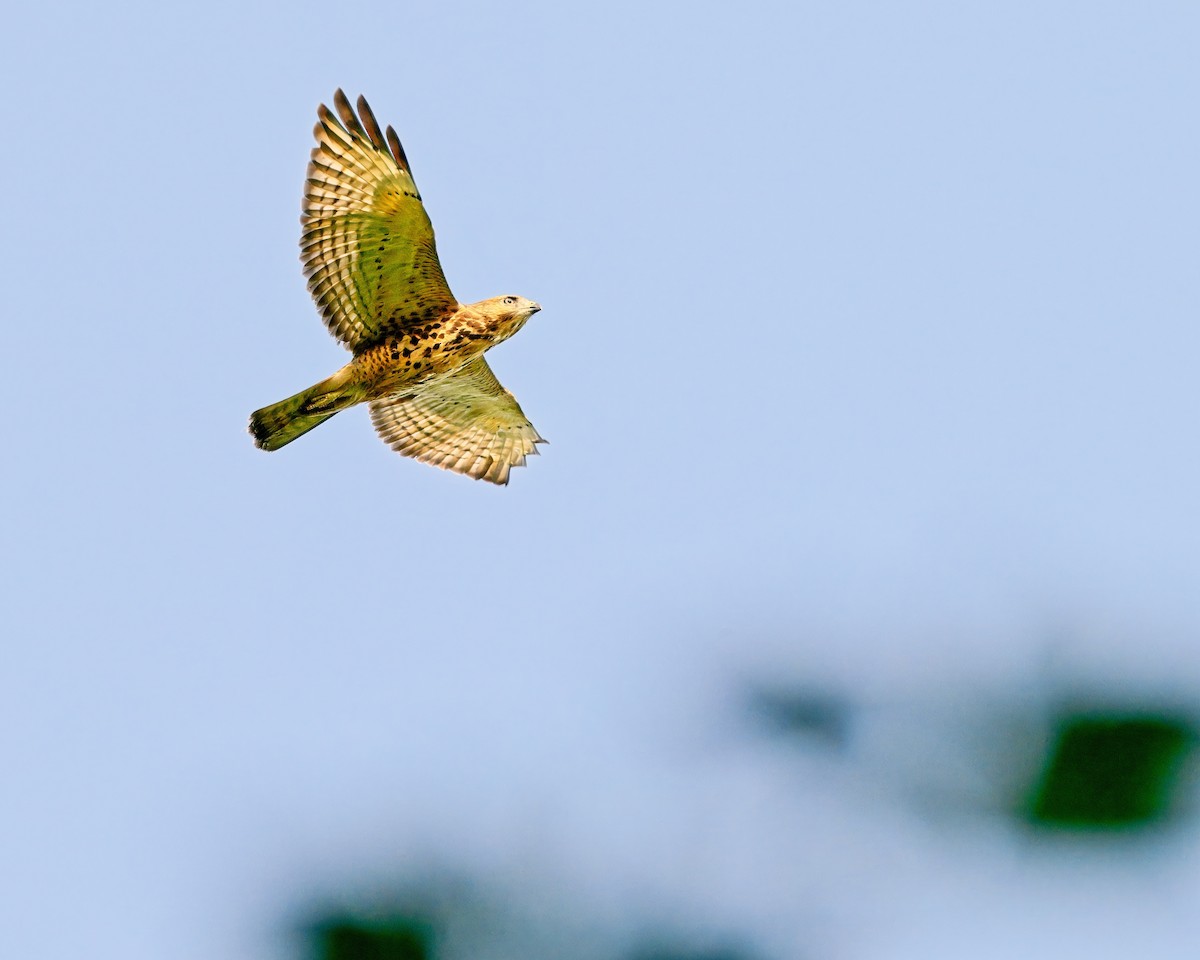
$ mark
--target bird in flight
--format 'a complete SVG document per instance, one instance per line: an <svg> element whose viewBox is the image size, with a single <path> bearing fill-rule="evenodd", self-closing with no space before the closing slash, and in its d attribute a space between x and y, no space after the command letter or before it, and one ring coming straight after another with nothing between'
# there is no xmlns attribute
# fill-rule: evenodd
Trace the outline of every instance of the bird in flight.
<svg viewBox="0 0 1200 960"><path fill-rule="evenodd" d="M532 300L510 294L463 306L450 291L437 256L433 231L404 151L392 126L382 132L365 98L359 97L355 111L340 88L333 97L337 114L320 104L303 200L301 258L311 294L331 333L352 352L352 359L332 376L292 397L252 413L249 427L258 448L276 450L345 409L366 401L375 428L386 443L405 456L492 483L507 484L512 466L521 466L543 441L511 394L500 385L484 357L485 351L516 333L541 306Z"/></svg>

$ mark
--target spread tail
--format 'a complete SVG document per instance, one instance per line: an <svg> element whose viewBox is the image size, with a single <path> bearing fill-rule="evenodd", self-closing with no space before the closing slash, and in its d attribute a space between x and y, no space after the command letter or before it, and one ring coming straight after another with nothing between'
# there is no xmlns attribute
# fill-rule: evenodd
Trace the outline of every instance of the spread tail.
<svg viewBox="0 0 1200 960"><path fill-rule="evenodd" d="M255 411L250 418L250 431L258 448L269 451L276 450L319 425L341 410L359 403L363 398L357 385L347 385L343 370L329 378L287 399Z"/></svg>

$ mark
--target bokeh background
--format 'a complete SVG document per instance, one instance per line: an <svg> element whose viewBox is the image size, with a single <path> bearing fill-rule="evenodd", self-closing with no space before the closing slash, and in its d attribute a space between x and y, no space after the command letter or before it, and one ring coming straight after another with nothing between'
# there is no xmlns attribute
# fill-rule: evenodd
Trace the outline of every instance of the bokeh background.
<svg viewBox="0 0 1200 960"><path fill-rule="evenodd" d="M1200 456L1197 452L1200 14L1192 3L449 3L27 4L6 12L0 69L8 99L1 237L8 347L0 579L0 929L11 957L693 960L1194 957L1200 929L1200 853L1192 746L1200 687ZM316 317L298 267L299 199L317 105L341 85L399 130L434 222L447 275L461 300L520 292L546 308L490 361L551 445L501 490L400 459L375 439L364 411L347 412L277 455L252 448L246 415L325 376L345 360Z"/></svg>

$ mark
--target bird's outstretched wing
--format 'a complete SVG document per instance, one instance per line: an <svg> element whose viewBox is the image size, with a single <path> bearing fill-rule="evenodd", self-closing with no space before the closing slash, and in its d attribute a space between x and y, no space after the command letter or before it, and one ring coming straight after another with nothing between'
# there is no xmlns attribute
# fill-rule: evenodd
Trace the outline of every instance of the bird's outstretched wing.
<svg viewBox="0 0 1200 960"><path fill-rule="evenodd" d="M301 256L309 288L333 335L353 351L370 344L386 329L402 329L409 323L426 320L458 306L444 278L435 248L434 233L397 136L390 125L384 135L364 98L359 97L357 116L340 88L333 97L339 119L324 105L320 105L303 201Z"/></svg>
<svg viewBox="0 0 1200 960"><path fill-rule="evenodd" d="M372 421L383 440L399 453L459 473L498 484L507 484L511 467L524 465L526 456L537 453L536 444L545 442L526 418L513 396L502 387L481 355L450 376L419 387L416 393L374 400L369 404Z"/></svg>

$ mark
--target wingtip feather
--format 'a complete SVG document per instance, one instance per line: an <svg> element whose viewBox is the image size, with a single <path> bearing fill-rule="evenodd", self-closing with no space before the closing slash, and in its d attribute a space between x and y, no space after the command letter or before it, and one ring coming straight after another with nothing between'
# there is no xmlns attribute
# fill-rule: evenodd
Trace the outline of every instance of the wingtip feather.
<svg viewBox="0 0 1200 960"><path fill-rule="evenodd" d="M400 168L411 175L411 168L405 152L401 143L393 127L389 125L386 130L386 137L393 156Z"/></svg>
<svg viewBox="0 0 1200 960"><path fill-rule="evenodd" d="M334 104L346 130L352 134L356 133L365 136L362 126L354 112L347 97L340 87L334 93Z"/></svg>
<svg viewBox="0 0 1200 960"><path fill-rule="evenodd" d="M387 148L385 140L378 123L365 97L360 95L357 101L358 110L362 120L362 124L365 128L365 134L375 147L380 150L386 150Z"/></svg>

